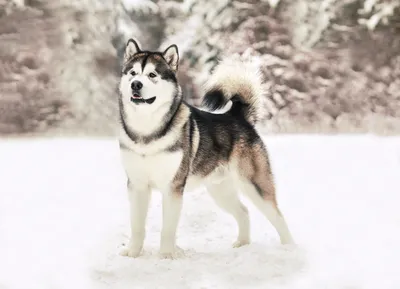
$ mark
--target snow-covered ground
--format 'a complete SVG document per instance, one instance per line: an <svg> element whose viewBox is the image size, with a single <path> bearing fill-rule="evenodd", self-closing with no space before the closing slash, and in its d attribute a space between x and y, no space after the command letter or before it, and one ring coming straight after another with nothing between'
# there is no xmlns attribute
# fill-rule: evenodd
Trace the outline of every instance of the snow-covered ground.
<svg viewBox="0 0 400 289"><path fill-rule="evenodd" d="M278 201L298 244L296 248L279 246L277 234L272 227L248 201L251 215L253 244L237 249L230 248L237 234L234 220L218 209L203 190L187 193L179 230L178 243L185 249L186 257L176 260L160 260L157 255L161 219L160 196L154 193L148 221L144 255L135 260L117 255L122 243L126 242L129 236L128 205L125 189L125 178L119 160L118 143L113 140L0 140L0 288L37 289L79 288L146 288L216 288L359 289L363 288L379 289L400 288L400 138L383 138L370 136L275 136L265 138L269 148L278 189Z"/></svg>

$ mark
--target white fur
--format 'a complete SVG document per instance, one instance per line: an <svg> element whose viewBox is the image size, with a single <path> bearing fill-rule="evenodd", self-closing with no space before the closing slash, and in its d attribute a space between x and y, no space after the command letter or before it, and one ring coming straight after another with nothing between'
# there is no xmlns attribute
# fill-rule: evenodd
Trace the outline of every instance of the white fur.
<svg viewBox="0 0 400 289"><path fill-rule="evenodd" d="M173 258L179 251L175 244L177 228L181 211L182 203L182 198L174 192L171 191L171 184L179 168L182 158L182 152L166 153L159 153L152 155L143 156L132 151L122 150L122 161L132 186L128 189L131 217L131 239L128 247L120 253L125 256L137 257L141 252L145 235L145 221L147 214L149 200L152 187L162 192L163 196L163 225L161 234L160 253L164 258Z"/></svg>
<svg viewBox="0 0 400 289"><path fill-rule="evenodd" d="M216 168L210 173L210 174L203 178L203 177L196 176L190 175L187 180L185 188L185 191L191 191L208 184L211 185L219 184L225 181L230 177L230 172L231 174L229 167L225 166L220 166Z"/></svg>
<svg viewBox="0 0 400 289"><path fill-rule="evenodd" d="M221 61L218 64L212 72L211 76L205 84L205 89L207 90L217 85L221 85L224 93L229 96L243 90L243 87L249 87L255 96L255 100L263 97L264 91L262 84L262 80L260 71L256 64L248 61L243 61L233 58L226 58Z"/></svg>
<svg viewBox="0 0 400 289"><path fill-rule="evenodd" d="M182 251L176 244L176 234L181 212L183 200L181 196L174 194L168 193L163 195L163 222L161 234L160 245L160 251L161 257L170 259L175 257L178 254L182 253Z"/></svg>
<svg viewBox="0 0 400 289"><path fill-rule="evenodd" d="M238 193L231 179L227 179L219 183L212 184L208 184L207 187L209 193L212 197L217 205L222 209L233 216L237 222L238 228L238 236L237 241L233 243L233 247L239 247L250 243L250 226L248 212L247 208L243 205L239 198Z"/></svg>
<svg viewBox="0 0 400 289"><path fill-rule="evenodd" d="M130 241L127 247L122 251L121 250L121 255L135 258L139 256L142 250L145 236L145 225L151 193L150 187L146 186L140 186L140 183L133 186L135 187L129 186L128 189L128 193L130 208L131 237Z"/></svg>
<svg viewBox="0 0 400 289"><path fill-rule="evenodd" d="M163 192L169 192L171 183L177 172L182 159L182 152L166 153L162 152L152 155L143 156L139 154L125 150L122 150L122 161L131 182L137 186L140 182L140 187L143 184L150 186Z"/></svg>

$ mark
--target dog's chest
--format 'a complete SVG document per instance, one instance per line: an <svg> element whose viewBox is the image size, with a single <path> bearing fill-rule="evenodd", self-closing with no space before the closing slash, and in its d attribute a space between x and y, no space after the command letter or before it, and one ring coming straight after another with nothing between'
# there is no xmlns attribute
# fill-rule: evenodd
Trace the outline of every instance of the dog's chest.
<svg viewBox="0 0 400 289"><path fill-rule="evenodd" d="M145 156L126 150L122 150L122 161L129 179L134 184L149 185L153 188L161 190L167 190L170 188L171 184L179 169L182 158L182 152L164 152L153 155Z"/></svg>

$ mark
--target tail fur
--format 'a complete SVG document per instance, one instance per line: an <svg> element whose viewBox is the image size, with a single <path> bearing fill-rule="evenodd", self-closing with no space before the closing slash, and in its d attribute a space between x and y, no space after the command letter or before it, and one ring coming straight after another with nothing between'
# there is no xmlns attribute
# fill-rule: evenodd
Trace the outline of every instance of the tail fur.
<svg viewBox="0 0 400 289"><path fill-rule="evenodd" d="M229 111L231 114L244 117L247 121L253 125L260 119L261 101L264 93L263 92L261 77L258 69L256 69L248 63L243 62L239 60L227 59L218 64L205 86L205 95L203 101L203 105L212 111L223 108L231 101L232 105Z"/></svg>

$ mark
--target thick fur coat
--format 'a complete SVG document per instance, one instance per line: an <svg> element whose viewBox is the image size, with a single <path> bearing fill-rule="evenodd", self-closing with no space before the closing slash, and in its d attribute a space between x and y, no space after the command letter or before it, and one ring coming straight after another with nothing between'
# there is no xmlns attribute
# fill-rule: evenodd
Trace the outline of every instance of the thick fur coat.
<svg viewBox="0 0 400 289"><path fill-rule="evenodd" d="M230 105L230 109L221 114L213 113L190 106L183 99L176 75L179 62L179 53L176 45L170 46L163 52L142 51L137 42L130 38L127 44L119 90L120 124L120 144L122 161L127 176L131 218L131 240L121 254L132 257L138 257L142 251L145 235L145 222L151 193L154 188L163 194L163 222L160 245L160 255L165 258L175 258L184 252L176 245L176 235L182 204L183 191L204 185L217 204L225 211L233 216L237 222L239 233L233 247L243 246L250 242L250 226L247 208L240 201L238 193L242 192L261 210L277 230L282 243L292 243L293 241L285 220L277 205L273 176L266 148L254 126L259 119L260 100L263 96L262 83L259 74L244 63L232 61L223 61L216 68L205 86L204 107L212 111Z"/></svg>

